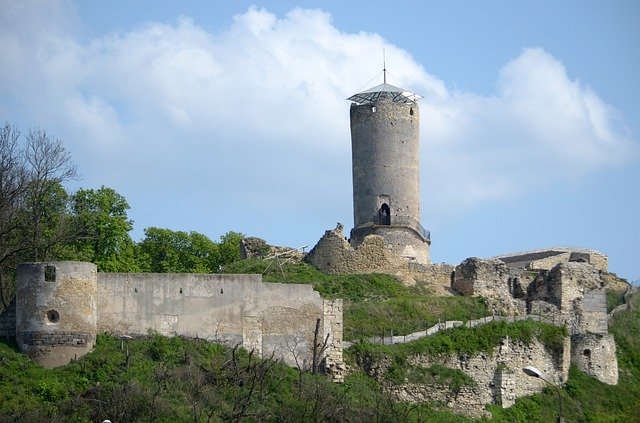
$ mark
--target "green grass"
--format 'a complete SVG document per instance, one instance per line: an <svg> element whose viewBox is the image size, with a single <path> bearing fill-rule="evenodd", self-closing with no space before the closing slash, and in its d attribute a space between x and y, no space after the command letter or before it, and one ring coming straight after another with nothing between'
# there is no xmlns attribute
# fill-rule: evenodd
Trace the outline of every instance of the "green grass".
<svg viewBox="0 0 640 423"><path fill-rule="evenodd" d="M384 274L340 275L326 275L307 263L285 264L280 268L276 264L260 260L242 260L227 266L224 270L229 273L263 273L263 280L269 282L310 284L325 298L344 298L344 339L353 340L390 335L391 331L396 335L404 335L426 329L441 320L469 320L487 316L489 312L483 299L476 297L435 297L427 293L420 287L407 287L393 277Z"/></svg>
<svg viewBox="0 0 640 423"><path fill-rule="evenodd" d="M53 421L86 422L104 420L135 422L228 422L305 422L309 421L360 422L424 421L424 416L434 415L442 422L469 421L446 411L436 412L427 407L395 402L381 391L377 382L360 372L349 375L344 384L333 384L325 377L299 372L280 363L257 359L242 349L235 351L213 343L177 337L167 338L153 334L149 338L125 341L104 334L99 336L94 351L66 366L50 370L40 367L15 350L15 345L1 341L0 349L0 421L42 422Z"/></svg>
<svg viewBox="0 0 640 423"><path fill-rule="evenodd" d="M350 348L350 352L357 358L371 360L376 360L385 356L405 360L410 356L419 354L433 356L444 356L452 354L462 354L473 355L479 352L485 352L489 353L507 336L514 340L521 340L528 343L537 337L553 354L562 351L566 329L548 324L527 320L509 324L502 321L497 321L471 328L459 327L440 332L432 336L422 338L412 342L402 344L388 345L371 344L366 342L357 343Z"/></svg>

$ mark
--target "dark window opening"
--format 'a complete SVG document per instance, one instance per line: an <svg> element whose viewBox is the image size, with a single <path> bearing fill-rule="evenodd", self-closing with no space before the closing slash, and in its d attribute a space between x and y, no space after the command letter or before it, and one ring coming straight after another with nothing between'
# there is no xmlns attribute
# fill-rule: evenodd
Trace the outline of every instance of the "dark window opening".
<svg viewBox="0 0 640 423"><path fill-rule="evenodd" d="M47 320L51 323L58 323L59 319L59 314L57 311L53 310L49 310L48 312L47 310Z"/></svg>
<svg viewBox="0 0 640 423"><path fill-rule="evenodd" d="M382 225L390 225L390 210L389 206L385 203L380 207L379 212L379 224Z"/></svg>
<svg viewBox="0 0 640 423"><path fill-rule="evenodd" d="M410 111L409 113L412 117L414 113L413 108L410 108Z"/></svg>
<svg viewBox="0 0 640 423"><path fill-rule="evenodd" d="M54 266L45 266L44 274L45 282L55 282L56 280L56 267Z"/></svg>

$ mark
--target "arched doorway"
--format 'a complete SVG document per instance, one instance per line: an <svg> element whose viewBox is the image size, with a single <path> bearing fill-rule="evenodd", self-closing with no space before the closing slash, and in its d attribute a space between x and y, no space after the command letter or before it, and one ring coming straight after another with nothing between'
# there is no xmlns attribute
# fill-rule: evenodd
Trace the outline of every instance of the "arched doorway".
<svg viewBox="0 0 640 423"><path fill-rule="evenodd" d="M390 225L391 218L390 217L390 208L387 203L383 203L379 210L379 224L382 225Z"/></svg>

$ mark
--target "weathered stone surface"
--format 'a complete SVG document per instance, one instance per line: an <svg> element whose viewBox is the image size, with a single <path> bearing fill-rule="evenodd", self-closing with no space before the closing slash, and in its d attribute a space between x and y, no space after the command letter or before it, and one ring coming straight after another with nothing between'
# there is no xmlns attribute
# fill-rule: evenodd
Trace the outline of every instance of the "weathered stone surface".
<svg viewBox="0 0 640 423"><path fill-rule="evenodd" d="M576 334L571 337L571 362L577 365L580 370L594 377L600 381L615 386L618 382L618 366L616 356L616 345L612 334L596 334L588 333L586 334Z"/></svg>
<svg viewBox="0 0 640 423"><path fill-rule="evenodd" d="M51 368L69 363L72 359L82 356L91 350L95 342L97 318L96 274L97 270L95 264L76 262L56 262L54 263L31 263L21 264L18 268L16 284L16 340L21 350L43 366Z"/></svg>
<svg viewBox="0 0 640 423"><path fill-rule="evenodd" d="M523 290L519 278L512 277L507 267L502 261L495 259L482 259L473 257L465 260L456 267L451 286L454 291L467 296L478 296L486 298L489 306L497 312L517 315L525 313L525 303L515 300L514 295L522 296Z"/></svg>
<svg viewBox="0 0 640 423"><path fill-rule="evenodd" d="M368 235L357 249L353 248L344 237L342 224L338 224L335 229L327 231L304 259L323 272L330 274L351 274L394 271L398 269L408 267L407 260L394 254L385 244L383 238L377 235Z"/></svg>
<svg viewBox="0 0 640 423"><path fill-rule="evenodd" d="M309 284L285 284L263 283L260 275L202 274L96 273L95 265L75 262L26 264L18 268L16 333L19 347L46 367L57 367L85 354L93 348L97 331L107 331L117 335L144 336L150 329L167 336L179 335L216 341L232 346L240 345L261 355L282 359L287 364L309 368L312 362L314 338L328 341L326 350L316 351L336 380L343 378L342 347L342 304L340 300L326 301ZM51 280L47 280L47 269L53 269ZM318 335L314 331L319 320Z"/></svg>
<svg viewBox="0 0 640 423"><path fill-rule="evenodd" d="M614 340L609 341L606 303L605 280L617 282L607 274L585 260L581 261L561 262L548 271L531 272L523 269L508 268L502 261L469 258L456 267L455 277L452 283L452 289L464 295L475 295L487 298L489 305L512 315L520 313L525 306L525 313L541 316L546 320L558 325L566 325L574 338L573 345L590 344L584 347L579 346L583 351L589 351L588 360L585 355L574 351L572 357L581 368L588 369L590 374L606 383L617 384L617 363ZM527 259L545 259L537 253Z"/></svg>
<svg viewBox="0 0 640 423"><path fill-rule="evenodd" d="M511 268L516 268L530 270L549 270L560 263L575 262L582 262L592 264L596 269L606 271L608 267L608 259L606 255L594 250L571 247L555 247L553 248L536 250L517 253L513 253L495 257L504 262Z"/></svg>
<svg viewBox="0 0 640 423"><path fill-rule="evenodd" d="M486 404L501 404L504 408L514 404L517 398L542 391L545 386L544 381L526 376L522 371L523 367L532 365L541 370L547 379L553 383L562 384L567 380L570 358L570 340L566 339L564 348L559 353L552 353L535 339L528 343L506 339L491 351L469 356L450 355L443 357L416 355L408 359L409 364L427 368L437 364L462 371L473 379L475 383L471 386L465 386L455 391L445 385L407 383L397 386L385 381L384 373L391 364L390 360L384 359L377 363L364 363L363 367L369 374L382 382L385 389L389 391L393 397L399 400L416 403L428 401L435 401L445 405L455 411L476 418L486 415L484 408Z"/></svg>
<svg viewBox="0 0 640 423"><path fill-rule="evenodd" d="M266 259L275 258L276 254L280 258L289 260L295 262L301 262L304 256L302 252L297 249L289 247L274 246L267 244L265 240L255 237L246 237L242 239L240 246L240 253L241 259L253 259L251 258Z"/></svg>

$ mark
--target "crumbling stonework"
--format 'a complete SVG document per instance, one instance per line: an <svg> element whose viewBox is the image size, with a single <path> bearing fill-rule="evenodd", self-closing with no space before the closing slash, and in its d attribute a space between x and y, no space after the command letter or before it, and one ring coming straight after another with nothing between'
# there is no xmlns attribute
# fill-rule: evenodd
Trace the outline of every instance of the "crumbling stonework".
<svg viewBox="0 0 640 423"><path fill-rule="evenodd" d="M30 263L22 264L18 267L16 285L16 340L21 350L45 367L55 367L69 363L72 359L82 356L91 350L95 344L97 317L96 276L97 270L95 264L76 262L59 262L57 263Z"/></svg>
<svg viewBox="0 0 640 423"><path fill-rule="evenodd" d="M541 316L557 325L565 325L572 336L572 348L578 348L583 353L573 351L571 357L581 369L606 383L617 383L617 360L615 354L615 344L608 332L608 319L606 306L605 277L607 273L584 261L561 262L548 271L540 271L533 279L530 272L524 269L509 268L501 261L472 258L464 261L456 268L455 277L451 288L464 295L479 295L489 299L491 305L498 305L503 312L514 316L514 311Z"/></svg>
<svg viewBox="0 0 640 423"><path fill-rule="evenodd" d="M436 401L459 413L478 418L487 414L483 407L488 404L499 404L506 408L514 404L517 398L542 391L545 386L544 381L526 376L522 371L524 367L532 365L541 370L548 380L556 384L562 384L567 380L570 360L570 345L567 337L563 350L558 352L551 352L535 339L528 343L506 339L502 341L501 345L488 352L482 352L472 356L451 355L443 357L417 355L410 357L408 361L410 365L428 368L436 364L462 371L473 379L474 384L464 386L454 391L451 387L437 384L425 384L407 383L399 385L393 385L384 381L384 374L391 361L383 361L380 366L368 366L368 373L382 382L384 387L398 400L416 403L428 401Z"/></svg>
<svg viewBox="0 0 640 423"><path fill-rule="evenodd" d="M340 298L332 301L324 300L324 338L327 342L326 351L324 352L325 360L325 367L327 372L335 382L343 382L346 375L346 367L343 361L343 302Z"/></svg>
<svg viewBox="0 0 640 423"><path fill-rule="evenodd" d="M300 251L296 249L288 247L273 246L266 243L266 241L260 238L254 237L246 237L242 239L240 247L240 255L241 259L251 259L255 258L260 259L267 259L276 257L294 262L301 262L305 255Z"/></svg>
<svg viewBox="0 0 640 423"><path fill-rule="evenodd" d="M581 262L590 264L599 270L606 271L608 267L608 260L607 256L597 251L588 249L569 247L556 247L554 248L537 250L518 253L514 253L496 257L495 258L501 260L511 268L516 268L530 270L549 270L560 263L575 262Z"/></svg>
<svg viewBox="0 0 640 423"><path fill-rule="evenodd" d="M400 268L407 268L407 260L394 254L385 244L383 238L377 235L368 235L357 249L353 248L345 238L343 232L343 225L338 224L335 229L326 231L324 235L307 255L304 259L323 272L330 274L352 274L391 271Z"/></svg>
<svg viewBox="0 0 640 423"><path fill-rule="evenodd" d="M571 362L577 365L580 370L594 377L600 381L615 386L618 382L618 367L616 358L616 344L613 335L605 333L584 333L571 336Z"/></svg>
<svg viewBox="0 0 640 423"><path fill-rule="evenodd" d="M546 282L548 289L549 301L558 307L562 317L572 329L572 333L585 333L589 332L600 333L607 333L606 295L601 277L600 272L592 266L585 263L560 263L549 272Z"/></svg>
<svg viewBox="0 0 640 423"><path fill-rule="evenodd" d="M521 285L519 278L511 275L506 265L499 260L491 259L468 258L456 267L451 286L454 291L467 296L479 296L487 299L489 307L497 311L511 315L520 315L526 312L526 304L516 299L524 296L524 289Z"/></svg>

